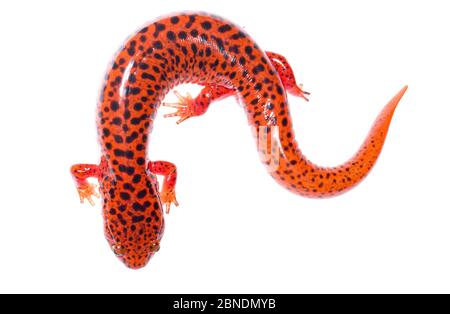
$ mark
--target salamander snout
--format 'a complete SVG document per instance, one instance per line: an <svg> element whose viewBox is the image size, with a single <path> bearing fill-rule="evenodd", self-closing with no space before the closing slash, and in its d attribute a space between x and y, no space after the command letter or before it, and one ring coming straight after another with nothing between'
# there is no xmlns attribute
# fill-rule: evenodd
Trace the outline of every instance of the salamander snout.
<svg viewBox="0 0 450 314"><path fill-rule="evenodd" d="M128 250L122 246L114 244L110 246L114 253L128 268L137 270L142 268L146 266L158 250L159 252L159 242L157 241L152 243L149 247L143 249L141 248Z"/></svg>

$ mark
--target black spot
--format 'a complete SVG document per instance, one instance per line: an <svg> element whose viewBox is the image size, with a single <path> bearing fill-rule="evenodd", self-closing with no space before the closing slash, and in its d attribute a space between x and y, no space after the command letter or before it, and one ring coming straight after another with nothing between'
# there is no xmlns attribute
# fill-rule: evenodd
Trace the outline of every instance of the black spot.
<svg viewBox="0 0 450 314"><path fill-rule="evenodd" d="M144 211L143 208L143 206L142 205L138 203L134 203L133 205L133 209L137 211Z"/></svg>
<svg viewBox="0 0 450 314"><path fill-rule="evenodd" d="M123 157L125 155L124 151L119 149L115 149L114 151L114 155L118 157Z"/></svg>
<svg viewBox="0 0 450 314"><path fill-rule="evenodd" d="M146 218L143 216L135 216L132 218L132 222L134 223L138 223L144 220Z"/></svg>
<svg viewBox="0 0 450 314"><path fill-rule="evenodd" d="M130 89L130 93L133 95L138 95L140 92L141 91L140 88L136 87Z"/></svg>
<svg viewBox="0 0 450 314"><path fill-rule="evenodd" d="M152 68L154 72L159 73L160 73L160 70L158 66L153 66ZM148 100L146 97L144 97L140 99L145 102Z"/></svg>
<svg viewBox="0 0 450 314"><path fill-rule="evenodd" d="M130 200L131 197L129 196L131 195L125 192L121 192L120 195L121 199L126 201Z"/></svg>
<svg viewBox="0 0 450 314"><path fill-rule="evenodd" d="M125 155L128 159L133 159L134 157L134 152L132 151L127 151L126 150Z"/></svg>
<svg viewBox="0 0 450 314"><path fill-rule="evenodd" d="M152 74L145 72L143 73L142 74L142 78L144 79L148 79L154 81L156 81L156 79Z"/></svg>
<svg viewBox="0 0 450 314"><path fill-rule="evenodd" d="M205 50L205 54L207 57L211 56L211 50L208 46Z"/></svg>
<svg viewBox="0 0 450 314"><path fill-rule="evenodd" d="M187 38L187 33L183 31L179 32L178 35L179 39L182 39L183 40Z"/></svg>
<svg viewBox="0 0 450 314"><path fill-rule="evenodd" d="M138 166L139 165L144 165L146 162L145 158L140 157L140 158L137 159Z"/></svg>
<svg viewBox="0 0 450 314"><path fill-rule="evenodd" d="M107 137L110 136L111 133L109 129L105 128L103 130L103 135Z"/></svg>
<svg viewBox="0 0 450 314"><path fill-rule="evenodd" d="M118 168L119 168L119 171L125 173L127 171L127 167L121 164L120 164Z"/></svg>
<svg viewBox="0 0 450 314"><path fill-rule="evenodd" d="M144 190L140 191L137 195L138 198L140 199L144 198L147 194L147 190Z"/></svg>
<svg viewBox="0 0 450 314"><path fill-rule="evenodd" d="M135 52L136 52L134 48L132 47L128 48L127 51L128 55L132 57L133 55L134 57Z"/></svg>
<svg viewBox="0 0 450 314"><path fill-rule="evenodd" d="M230 25L226 24L227 25L223 25L218 28L218 30L220 33L224 33L230 31L232 29Z"/></svg>
<svg viewBox="0 0 450 314"><path fill-rule="evenodd" d="M198 50L196 45L193 43L191 45L192 52L193 50L194 55L196 55Z"/></svg>
<svg viewBox="0 0 450 314"><path fill-rule="evenodd" d="M162 49L163 47L163 46L161 42L162 41L157 41L153 42L153 44L154 48L158 49Z"/></svg>
<svg viewBox="0 0 450 314"><path fill-rule="evenodd" d="M112 124L119 126L122 124L122 119L118 117L117 117L112 120Z"/></svg>
<svg viewBox="0 0 450 314"><path fill-rule="evenodd" d="M120 144L121 143L123 143L123 138L119 135L115 135L114 138L115 141Z"/></svg>
<svg viewBox="0 0 450 314"><path fill-rule="evenodd" d="M276 90L277 88L277 92L280 96L281 95L283 94L283 90L281 86L279 85L277 85Z"/></svg>
<svg viewBox="0 0 450 314"><path fill-rule="evenodd" d="M176 38L176 36L174 32L172 31L168 31L166 35L169 40L174 41Z"/></svg>
<svg viewBox="0 0 450 314"><path fill-rule="evenodd" d="M124 184L124 189L131 191L133 191L134 190L131 184L127 183Z"/></svg>
<svg viewBox="0 0 450 314"><path fill-rule="evenodd" d="M255 67L254 67L252 71L254 72L252 73L256 75L258 74L263 71L264 71L265 68L264 67L262 64L259 64Z"/></svg>
<svg viewBox="0 0 450 314"><path fill-rule="evenodd" d="M164 28L166 28L164 24L162 24L156 23L155 27L157 31L162 31L166 29Z"/></svg>
<svg viewBox="0 0 450 314"><path fill-rule="evenodd" d="M142 103L137 103L134 105L134 109L137 111L139 111L143 109L143 107Z"/></svg>
<svg viewBox="0 0 450 314"><path fill-rule="evenodd" d="M288 120L285 116L282 120L282 124L283 126L287 126L288 122Z"/></svg>
<svg viewBox="0 0 450 314"><path fill-rule="evenodd" d="M193 29L190 33L192 37L197 37L199 33L198 32L196 29Z"/></svg>
<svg viewBox="0 0 450 314"><path fill-rule="evenodd" d="M206 21L202 23L201 24L202 28L206 30L212 29L211 28L212 26L210 22Z"/></svg>
<svg viewBox="0 0 450 314"><path fill-rule="evenodd" d="M231 38L235 40L242 38L245 38L246 37L244 33L240 31L238 32L239 33L233 34Z"/></svg>
<svg viewBox="0 0 450 314"><path fill-rule="evenodd" d="M163 60L167 60L162 56L160 55L162 54L156 53L155 52L154 56L156 59Z"/></svg>
<svg viewBox="0 0 450 314"><path fill-rule="evenodd" d="M132 182L136 184L140 182L142 177L140 176L142 175L137 174L133 177L132 181L134 181Z"/></svg>
<svg viewBox="0 0 450 314"><path fill-rule="evenodd" d="M172 24L177 24L179 22L179 18L175 16L176 17L172 17L170 20Z"/></svg>
<svg viewBox="0 0 450 314"><path fill-rule="evenodd" d="M140 63L139 66L140 69L145 70L149 68L149 65L145 63Z"/></svg>
<svg viewBox="0 0 450 314"><path fill-rule="evenodd" d="M111 108L113 111L117 111L119 108L119 103L117 101L113 101L111 104Z"/></svg>
<svg viewBox="0 0 450 314"><path fill-rule="evenodd" d="M128 167L126 172L128 172L126 173L130 176L134 175L135 172L135 168L131 167Z"/></svg>
<svg viewBox="0 0 450 314"><path fill-rule="evenodd" d="M116 84L120 84L122 80L122 77L121 76L117 76L114 80L114 81Z"/></svg>

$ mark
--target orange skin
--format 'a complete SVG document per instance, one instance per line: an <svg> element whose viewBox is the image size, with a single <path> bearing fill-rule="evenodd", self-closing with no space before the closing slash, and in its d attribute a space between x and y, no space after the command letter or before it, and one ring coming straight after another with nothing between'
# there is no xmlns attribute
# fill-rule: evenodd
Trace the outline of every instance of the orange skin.
<svg viewBox="0 0 450 314"><path fill-rule="evenodd" d="M178 205L175 194L177 171L173 164L163 161L147 161L147 148L157 111L166 94L175 86L182 83L196 83L205 87L195 99L179 95L179 103L165 105L176 109L169 117L178 116L181 122L191 117L204 114L211 103L226 96L235 95L243 102L250 126L254 127L259 152L271 175L277 182L292 192L303 196L320 198L338 195L354 187L369 173L381 151L393 113L406 88L402 89L388 104L380 114L361 148L352 159L339 167L331 168L318 167L305 158L297 146L291 120L286 92L306 99L306 94L296 82L293 72L286 59L280 55L263 51L242 29L219 17L194 13L185 13L161 18L149 24L131 37L118 52L108 70L99 100L97 121L100 145L102 149L102 162L98 165L76 165L71 168L82 201L86 199L93 204L92 196L96 196L95 187L86 180L91 177L97 178L102 199L106 238L115 254L129 267L135 269L144 267L159 248L164 229L163 206L168 212L172 203ZM161 192L155 175L165 176Z"/></svg>

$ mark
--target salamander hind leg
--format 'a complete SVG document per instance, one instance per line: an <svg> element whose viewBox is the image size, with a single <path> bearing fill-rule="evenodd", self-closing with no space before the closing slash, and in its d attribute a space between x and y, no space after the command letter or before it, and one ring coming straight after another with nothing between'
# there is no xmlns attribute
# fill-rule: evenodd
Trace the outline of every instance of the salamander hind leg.
<svg viewBox="0 0 450 314"><path fill-rule="evenodd" d="M166 208L166 213L170 213L170 207L172 203L176 206L179 206L178 202L176 198L176 194L175 190L177 178L177 169L175 165L169 162L165 161L157 161L153 162L149 161L147 168L151 173L164 176L163 186L160 193L161 197L161 202Z"/></svg>
<svg viewBox="0 0 450 314"><path fill-rule="evenodd" d="M271 52L265 52L273 65L277 71L284 86L286 91L295 96L301 97L307 101L310 101L306 96L311 94L303 90L301 84L297 84L297 82L294 74L292 68L288 62L286 58L279 54Z"/></svg>
<svg viewBox="0 0 450 314"><path fill-rule="evenodd" d="M207 110L212 102L217 101L226 97L233 94L235 92L233 90L222 86L216 85L206 85L201 91L198 96L194 98L189 94L185 96L180 95L179 93L175 91L175 95L179 98L177 103L164 103L163 105L167 107L175 108L177 110L175 112L165 115L166 118L171 117L179 117L178 124L186 120L191 117L203 115Z"/></svg>

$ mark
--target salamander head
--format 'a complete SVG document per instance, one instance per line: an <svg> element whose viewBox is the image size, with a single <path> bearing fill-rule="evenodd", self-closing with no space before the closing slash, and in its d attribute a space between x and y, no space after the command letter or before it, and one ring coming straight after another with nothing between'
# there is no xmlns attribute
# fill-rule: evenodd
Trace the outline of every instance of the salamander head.
<svg viewBox="0 0 450 314"><path fill-rule="evenodd" d="M163 231L153 233L149 240L144 240L145 236L138 237L136 240L133 235L128 238L124 237L121 233L113 235L111 231L106 231L108 242L113 252L128 268L135 269L139 269L145 267L153 256L159 251L161 238L163 234ZM138 225L136 229L145 230L146 227L143 225ZM145 235L146 231L141 232Z"/></svg>
<svg viewBox="0 0 450 314"><path fill-rule="evenodd" d="M162 236L164 232L164 220L161 202L157 193L157 187L155 182L146 176L142 183L134 185L131 189L129 184L120 182L103 182L104 206L103 211L105 224L104 228L106 237L111 249L118 258L128 267L132 269L139 269L145 266L159 249Z"/></svg>
<svg viewBox="0 0 450 314"><path fill-rule="evenodd" d="M132 269L139 269L145 267L156 252L158 252L160 248L160 245L158 240L154 241L150 241L147 247L142 247L136 246L132 243L127 243L123 244L120 242L110 242L110 246L115 255L128 267Z"/></svg>

